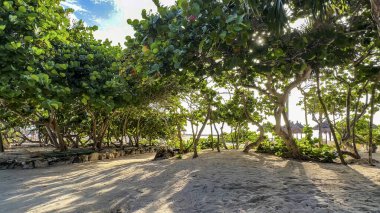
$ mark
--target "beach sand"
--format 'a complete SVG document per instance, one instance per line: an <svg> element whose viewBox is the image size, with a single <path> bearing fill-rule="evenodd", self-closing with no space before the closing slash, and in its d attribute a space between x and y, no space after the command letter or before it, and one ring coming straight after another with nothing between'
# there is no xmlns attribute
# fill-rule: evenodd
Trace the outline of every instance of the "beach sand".
<svg viewBox="0 0 380 213"><path fill-rule="evenodd" d="M244 154L240 151L224 151L220 153L206 151L201 153L199 159L191 159L191 155L185 155L183 159L174 159L158 161L152 161L154 154L143 154L115 160L60 166L41 169L25 170L6 170L0 171L0 212L12 213L27 212L41 213L46 212L204 212L321 212L380 212L380 164L375 167L358 165L344 166L337 164L326 164L286 160L273 156L255 153Z"/></svg>

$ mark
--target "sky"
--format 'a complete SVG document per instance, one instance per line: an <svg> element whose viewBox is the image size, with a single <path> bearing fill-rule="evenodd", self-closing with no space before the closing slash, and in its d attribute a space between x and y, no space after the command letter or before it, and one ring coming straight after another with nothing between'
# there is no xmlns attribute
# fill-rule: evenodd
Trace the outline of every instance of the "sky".
<svg viewBox="0 0 380 213"><path fill-rule="evenodd" d="M66 8L71 8L75 10L74 14L72 16L73 19L82 19L88 26L97 25L100 29L94 33L97 39L103 39L107 38L115 44L119 43L123 46L126 35L133 36L133 29L127 23L127 19L141 19L141 11L144 9L155 12L156 8L154 4L151 0L66 0L60 4ZM176 0L160 0L160 3L164 5L173 5Z"/></svg>
<svg viewBox="0 0 380 213"><path fill-rule="evenodd" d="M141 12L144 8L145 10L155 12L157 8L151 0L67 0L61 3L61 5L66 8L71 8L75 10L71 17L73 19L82 19L88 26L97 25L100 29L93 35L98 39L110 39L115 45L119 43L123 46L126 36L133 36L134 33L132 28L127 23L127 19L141 19ZM292 91L289 101L289 116L291 121L305 123L304 112L301 107L297 105L302 97L301 93L296 89ZM160 0L160 3L167 6L175 4L175 0ZM378 113L375 118L375 124L380 124L380 113ZM311 125L315 125L310 115L308 119L311 123ZM207 128L205 134L209 133L211 129ZM187 129L187 133L190 133L190 129L188 125ZM270 119L271 122L274 122L274 119Z"/></svg>

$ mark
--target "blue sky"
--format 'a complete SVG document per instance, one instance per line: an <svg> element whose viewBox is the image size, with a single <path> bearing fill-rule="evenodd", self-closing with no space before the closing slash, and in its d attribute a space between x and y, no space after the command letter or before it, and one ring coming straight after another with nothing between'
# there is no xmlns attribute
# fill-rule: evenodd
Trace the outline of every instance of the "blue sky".
<svg viewBox="0 0 380 213"><path fill-rule="evenodd" d="M76 10L75 15L78 19L80 19L84 20L87 24L91 25L95 25L100 24L96 21L101 20L106 20L110 18L114 12L115 8L111 1L102 1L78 0L76 1L70 0L62 3L64 6L71 7Z"/></svg>
<svg viewBox="0 0 380 213"><path fill-rule="evenodd" d="M96 25L100 28L95 33L95 37L99 39L110 39L115 44L119 43L123 44L125 36L129 35L133 35L133 30L127 23L127 19L141 19L141 13L142 9L156 11L156 7L151 0L67 0L60 3L66 8L71 8L75 10L74 14L72 15L72 19L81 19L88 25ZM166 5L171 5L175 3L175 0L160 0L161 4Z"/></svg>

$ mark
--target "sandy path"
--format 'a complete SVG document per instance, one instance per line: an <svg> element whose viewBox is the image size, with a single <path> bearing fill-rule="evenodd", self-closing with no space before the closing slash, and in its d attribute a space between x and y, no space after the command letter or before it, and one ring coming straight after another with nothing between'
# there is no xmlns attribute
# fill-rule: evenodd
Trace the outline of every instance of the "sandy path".
<svg viewBox="0 0 380 213"><path fill-rule="evenodd" d="M0 212L36 212L40 213L47 212L380 212L380 169L356 165L348 167L331 164L322 164L284 160L271 156L255 154L244 155L240 152L228 151L221 154L215 153L202 153L199 159L152 161L153 154L146 154L124 159L102 162L54 167L45 169L26 170L0 171Z"/></svg>

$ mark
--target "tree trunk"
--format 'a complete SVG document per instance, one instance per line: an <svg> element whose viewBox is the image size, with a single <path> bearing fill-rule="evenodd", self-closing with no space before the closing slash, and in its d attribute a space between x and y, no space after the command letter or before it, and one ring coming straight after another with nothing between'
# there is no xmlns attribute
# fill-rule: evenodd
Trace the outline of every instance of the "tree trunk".
<svg viewBox="0 0 380 213"><path fill-rule="evenodd" d="M221 152L220 147L220 135L215 123L214 122L214 126L217 136L217 142L216 147L217 145L217 151L220 153Z"/></svg>
<svg viewBox="0 0 380 213"><path fill-rule="evenodd" d="M318 69L317 71L317 92L318 98L322 107L324 111L325 116L330 127L331 132L333 136L337 151L342 164L345 165L347 165L343 157L340 147L336 134L331 121L329 117L327 108L323 100L321 95L320 84L320 74Z"/></svg>
<svg viewBox="0 0 380 213"><path fill-rule="evenodd" d="M139 147L139 143L140 133L140 119L139 117L137 124L136 132L135 139L135 147Z"/></svg>
<svg viewBox="0 0 380 213"><path fill-rule="evenodd" d="M232 130L234 129L231 128L230 132L230 136L232 145L232 149L235 149L235 139L236 141L235 137L236 138L235 134L232 133L236 132L235 133L237 132Z"/></svg>
<svg viewBox="0 0 380 213"><path fill-rule="evenodd" d="M297 146L293 138L292 133L290 127L290 123L286 115L286 113L284 109L285 108L283 104L282 105L277 107L274 112L274 116L276 121L275 129L276 134L282 138L285 144L289 150L292 157L295 158L299 158L301 157ZM281 115L285 116L284 117L285 125L287 129L287 132L284 131L281 126Z"/></svg>
<svg viewBox="0 0 380 213"><path fill-rule="evenodd" d="M180 142L179 154L183 154L184 152L184 148L182 136L181 129L180 125L177 125L177 135Z"/></svg>
<svg viewBox="0 0 380 213"><path fill-rule="evenodd" d="M370 0L371 6L372 17L375 22L377 26L379 36L380 38L380 0Z"/></svg>
<svg viewBox="0 0 380 213"><path fill-rule="evenodd" d="M214 147L213 134L212 120L210 118L210 126L211 136L211 140L210 142L211 144L210 143L212 151L214 151Z"/></svg>
<svg viewBox="0 0 380 213"><path fill-rule="evenodd" d="M322 128L322 124L320 123L318 123L318 132L319 130L318 134L320 143L321 146L323 143L323 137Z"/></svg>
<svg viewBox="0 0 380 213"><path fill-rule="evenodd" d="M127 134L129 146L132 147L133 145L133 140L131 135L129 134Z"/></svg>
<svg viewBox="0 0 380 213"><path fill-rule="evenodd" d="M350 85L348 88L348 90L346 100L346 132L345 136L346 138L350 138L351 134L351 128L350 124L351 120L351 113L350 115L351 109L351 97L352 89Z"/></svg>
<svg viewBox="0 0 380 213"><path fill-rule="evenodd" d="M224 126L225 123L223 122L220 130L221 140L222 140L223 146L225 150L228 150L228 148L225 141L224 134L223 130Z"/></svg>
<svg viewBox="0 0 380 213"><path fill-rule="evenodd" d="M139 147L139 135L135 135L134 138L135 143L135 147Z"/></svg>
<svg viewBox="0 0 380 213"><path fill-rule="evenodd" d="M368 146L369 160L369 164L372 165L373 165L373 160L372 156L373 150L373 122L375 111L375 106L374 106L376 91L376 84L375 82L372 86L371 97L370 105L371 105L369 129L369 142Z"/></svg>
<svg viewBox="0 0 380 213"><path fill-rule="evenodd" d="M245 153L248 153L252 148L257 146L260 145L261 142L265 140L264 130L263 126L256 122L254 124L257 126L260 133L259 137L255 142L251 143L245 147L246 148L242 151Z"/></svg>
<svg viewBox="0 0 380 213"><path fill-rule="evenodd" d="M210 112L209 114L208 112L204 122L203 123L201 129L200 129L196 138L194 142L194 151L193 158L197 158L198 157L197 146L198 148L198 143L201 137L201 135L206 126L210 116Z"/></svg>
<svg viewBox="0 0 380 213"><path fill-rule="evenodd" d="M303 99L304 104L305 122L306 126L309 126L308 119L308 114L307 105L306 100L307 102L306 98L306 94L302 95L304 96Z"/></svg>
<svg viewBox="0 0 380 213"><path fill-rule="evenodd" d="M293 137L291 128L289 119L287 113L284 111L282 111L284 122L285 120L285 125L287 129L287 131L288 137L286 142L285 140L285 142L290 149L293 157L296 158L297 158L301 157L301 153L300 155L299 150L295 141Z"/></svg>
<svg viewBox="0 0 380 213"><path fill-rule="evenodd" d="M359 95L359 97L356 104L355 109L354 119L352 123L352 140L354 152L356 156L356 159L360 159L361 157L357 149L356 140L356 119L358 115L358 107L360 100L361 95L360 97Z"/></svg>
<svg viewBox="0 0 380 213"><path fill-rule="evenodd" d="M59 145L56 138L55 139L55 135L52 132L51 128L49 124L47 124L46 123L45 128L47 132L48 137L54 147L58 149L59 147Z"/></svg>
<svg viewBox="0 0 380 213"><path fill-rule="evenodd" d="M2 133L0 131L0 153L5 152L3 141Z"/></svg>

